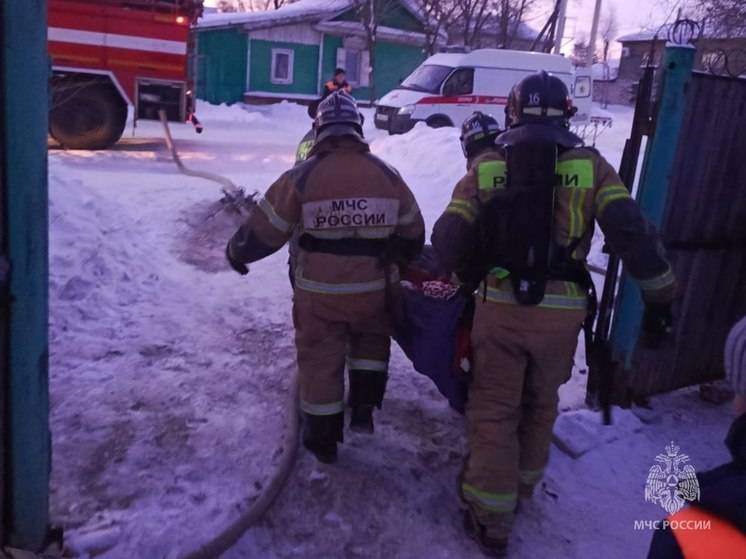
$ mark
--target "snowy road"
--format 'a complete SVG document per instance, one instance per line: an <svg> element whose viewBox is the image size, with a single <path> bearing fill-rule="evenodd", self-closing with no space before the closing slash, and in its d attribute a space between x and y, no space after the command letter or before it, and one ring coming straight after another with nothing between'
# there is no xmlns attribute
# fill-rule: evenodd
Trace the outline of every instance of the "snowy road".
<svg viewBox="0 0 746 559"><path fill-rule="evenodd" d="M283 404L294 361L285 250L254 266L246 279L231 273L222 262L222 249L233 224L208 218L220 193L211 183L178 175L162 144L158 127L148 123L114 149L102 153L50 151L51 241L51 373L53 449L52 512L81 556L148 559L174 556L201 543L237 515L237 507L265 483L283 428ZM303 452L287 487L265 521L243 537L226 558L356 557L447 558L480 557L476 547L462 535L454 484L464 452L463 421L397 350L393 356L390 389L373 438L349 433L336 466L320 466ZM596 415L581 410L563 414L562 426L579 446L587 443L588 451L575 461L554 447L545 487L522 511L511 552L512 557L642 557L651 533L633 530L634 520L660 519L664 511L642 499L647 470L672 438L700 470L726 459L721 442L728 424L728 410L701 403L692 390L657 399L644 424L630 412L620 414L617 426L600 431ZM251 189L263 190L292 163L295 146L309 124L303 107L284 105L249 109L200 107L207 131L199 137L186 127L175 127L176 142L186 164L222 174ZM415 192L429 227L445 206L463 167L456 130L419 128L404 137L386 137L371 129L372 150L397 167ZM629 124L629 110L617 108L615 128L601 137L598 145L616 165ZM585 377L580 353L573 380L561 390L563 411L582 407Z"/></svg>

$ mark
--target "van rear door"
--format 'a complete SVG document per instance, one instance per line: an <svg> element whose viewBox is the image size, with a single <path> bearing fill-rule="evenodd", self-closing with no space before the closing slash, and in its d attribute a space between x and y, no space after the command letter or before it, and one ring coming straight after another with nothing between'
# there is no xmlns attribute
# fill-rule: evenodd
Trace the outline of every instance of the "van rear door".
<svg viewBox="0 0 746 559"><path fill-rule="evenodd" d="M574 105L577 107L577 112L571 121L575 124L589 123L592 110L592 85L591 68L585 67L577 67L575 72L574 81L571 87Z"/></svg>

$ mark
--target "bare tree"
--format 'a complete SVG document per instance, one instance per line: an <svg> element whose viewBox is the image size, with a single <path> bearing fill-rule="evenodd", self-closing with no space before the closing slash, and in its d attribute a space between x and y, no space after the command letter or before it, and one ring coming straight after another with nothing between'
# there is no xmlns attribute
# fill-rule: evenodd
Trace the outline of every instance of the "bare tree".
<svg viewBox="0 0 746 559"><path fill-rule="evenodd" d="M607 62L609 49L611 42L615 39L618 32L618 21L615 7L610 5L602 19L600 25L599 32L603 42L603 51L602 58L603 62Z"/></svg>
<svg viewBox="0 0 746 559"><path fill-rule="evenodd" d="M375 73L376 63L376 48L378 40L378 30L383 20L401 6L398 0L363 0L355 9L358 19L362 25L365 33L365 37L366 49L368 53L368 68L361 68L361 71L369 71L368 83L369 93L369 100L373 103L376 99Z"/></svg>
<svg viewBox="0 0 746 559"><path fill-rule="evenodd" d="M710 33L713 32L724 37L746 37L746 2L743 0L698 0L697 8L700 13L706 17Z"/></svg>
<svg viewBox="0 0 746 559"><path fill-rule="evenodd" d="M425 50L426 54L431 55L436 53L438 41L441 32L449 27L452 22L458 6L455 2L447 0L418 0L417 4L423 19L425 38Z"/></svg>
<svg viewBox="0 0 746 559"><path fill-rule="evenodd" d="M492 2L489 0L455 0L456 8L456 25L463 29L463 46L472 48L479 46L482 30L488 18L491 14L491 6Z"/></svg>
<svg viewBox="0 0 746 559"><path fill-rule="evenodd" d="M499 0L493 10L498 22L498 27L497 44L498 48L510 48L518 35L522 24L524 21L527 11L531 9L537 0Z"/></svg>

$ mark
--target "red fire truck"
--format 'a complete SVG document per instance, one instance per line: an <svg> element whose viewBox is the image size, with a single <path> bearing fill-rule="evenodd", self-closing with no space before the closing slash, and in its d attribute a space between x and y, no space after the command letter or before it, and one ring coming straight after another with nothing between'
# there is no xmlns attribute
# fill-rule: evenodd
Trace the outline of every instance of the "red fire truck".
<svg viewBox="0 0 746 559"><path fill-rule="evenodd" d="M52 66L50 123L50 134L65 147L77 149L103 149L118 141L125 129L128 107L132 107L135 119L158 119L159 110L164 109L169 120L198 124L194 114L193 77L189 74L192 49L190 26L202 13L202 0L48 0L48 43Z"/></svg>

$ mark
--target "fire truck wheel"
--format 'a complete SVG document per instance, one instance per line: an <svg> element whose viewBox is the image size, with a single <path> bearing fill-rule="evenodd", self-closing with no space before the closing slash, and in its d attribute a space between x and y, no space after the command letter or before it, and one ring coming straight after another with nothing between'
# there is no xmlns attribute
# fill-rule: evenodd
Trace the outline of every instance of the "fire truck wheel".
<svg viewBox="0 0 746 559"><path fill-rule="evenodd" d="M50 115L50 135L64 147L71 149L105 149L118 141L124 131L127 115L127 106L117 91L109 84L98 84L72 89L67 88L64 92L55 92L55 97Z"/></svg>

